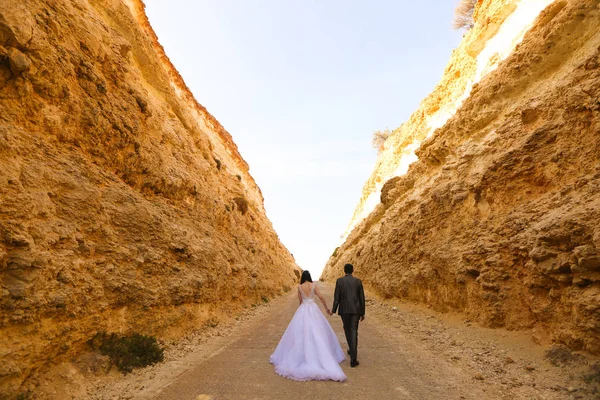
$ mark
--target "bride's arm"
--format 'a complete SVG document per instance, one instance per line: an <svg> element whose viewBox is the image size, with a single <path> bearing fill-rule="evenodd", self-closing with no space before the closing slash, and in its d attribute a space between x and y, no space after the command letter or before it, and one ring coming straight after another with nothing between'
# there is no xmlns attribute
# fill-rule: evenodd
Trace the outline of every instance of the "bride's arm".
<svg viewBox="0 0 600 400"><path fill-rule="evenodd" d="M326 302L324 298L321 294L317 285L315 283L315 293L322 303L327 312L328 316L332 314L330 309L327 306Z"/></svg>
<svg viewBox="0 0 600 400"><path fill-rule="evenodd" d="M299 303L301 306L302 302L302 297L300 292L301 288L299 286L298 289L298 294L297 292L298 296Z"/></svg>

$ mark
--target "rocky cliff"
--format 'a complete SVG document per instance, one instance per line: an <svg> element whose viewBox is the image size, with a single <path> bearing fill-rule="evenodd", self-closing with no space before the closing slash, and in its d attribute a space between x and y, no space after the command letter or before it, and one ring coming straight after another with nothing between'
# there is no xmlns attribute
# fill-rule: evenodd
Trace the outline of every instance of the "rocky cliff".
<svg viewBox="0 0 600 400"><path fill-rule="evenodd" d="M600 355L600 4L599 0L541 1L479 0L475 10L475 25L465 36L459 48L455 50L440 84L422 103L419 109L390 137L365 188L344 244L337 250L327 264L322 279L333 280L347 262L355 263L356 273L370 287L387 297L398 297L427 304L439 311L456 310L486 326L532 330L534 339L541 343L559 342Z"/></svg>
<svg viewBox="0 0 600 400"><path fill-rule="evenodd" d="M75 356L97 331L136 332L174 338L240 307L263 301L289 288L296 279L294 259L280 242L264 212L262 196L229 134L192 96L161 48L144 14L144 5L138 0L3 0L0 5L0 393L14 392L28 375L52 363Z"/></svg>

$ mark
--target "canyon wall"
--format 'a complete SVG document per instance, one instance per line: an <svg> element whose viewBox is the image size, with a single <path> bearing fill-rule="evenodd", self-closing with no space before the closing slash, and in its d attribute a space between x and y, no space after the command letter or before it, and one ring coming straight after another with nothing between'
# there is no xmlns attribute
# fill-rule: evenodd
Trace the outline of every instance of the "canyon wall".
<svg viewBox="0 0 600 400"><path fill-rule="evenodd" d="M507 1L479 0L475 12L475 23L453 54L440 84L422 103L419 109L387 140L353 218L345 241L329 260L321 278L332 282L341 272L345 263L354 263L357 276L380 295L424 303L439 311L458 311L488 327L502 327L515 330L530 329L537 343L558 342L600 355L600 2L596 0L546 1Z"/></svg>
<svg viewBox="0 0 600 400"><path fill-rule="evenodd" d="M151 334L166 338L175 338L242 307L262 302L289 289L298 278L294 259L281 243L265 214L262 196L229 134L193 97L161 48L138 0L4 0L0 3L0 396L15 392L25 378L53 363L76 356L97 331ZM200 44L189 51L202 51Z"/></svg>

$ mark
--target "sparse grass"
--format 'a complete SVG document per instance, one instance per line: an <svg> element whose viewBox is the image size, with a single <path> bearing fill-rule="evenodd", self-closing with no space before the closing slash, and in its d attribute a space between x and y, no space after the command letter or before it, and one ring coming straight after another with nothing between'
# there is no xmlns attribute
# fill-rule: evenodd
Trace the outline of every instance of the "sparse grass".
<svg viewBox="0 0 600 400"><path fill-rule="evenodd" d="M545 352L545 358L549 360L553 365L558 366L564 366L569 364L578 363L583 363L584 361L583 357L576 353L572 353L566 346L560 345L554 345L553 347Z"/></svg>
<svg viewBox="0 0 600 400"><path fill-rule="evenodd" d="M454 17L453 28L457 30L464 28L467 30L471 29L474 25L474 18L473 18L475 6L477 4L477 0L460 0L460 1L456 8L454 13Z"/></svg>
<svg viewBox="0 0 600 400"><path fill-rule="evenodd" d="M98 332L90 342L93 349L98 350L104 355L107 355L111 361L111 366L116 365L119 370L126 373L131 372L134 368L148 366L164 360L164 349L159 346L155 337L138 334L137 333L130 336L119 336L114 333Z"/></svg>
<svg viewBox="0 0 600 400"><path fill-rule="evenodd" d="M264 304L265 303L269 303L269 301L270 301L268 297L262 296L262 298L261 298Z"/></svg>
<svg viewBox="0 0 600 400"><path fill-rule="evenodd" d="M339 247L336 247L333 252L332 255L332 257L336 257L337 255L337 253L339 249Z"/></svg>
<svg viewBox="0 0 600 400"><path fill-rule="evenodd" d="M219 321L218 319L213 317L208 320L205 325L208 327L213 328L217 327L219 325Z"/></svg>
<svg viewBox="0 0 600 400"><path fill-rule="evenodd" d="M591 385L596 385L596 386L600 385L600 362L597 362L591 366L589 372L582 377L582 379L586 384Z"/></svg>

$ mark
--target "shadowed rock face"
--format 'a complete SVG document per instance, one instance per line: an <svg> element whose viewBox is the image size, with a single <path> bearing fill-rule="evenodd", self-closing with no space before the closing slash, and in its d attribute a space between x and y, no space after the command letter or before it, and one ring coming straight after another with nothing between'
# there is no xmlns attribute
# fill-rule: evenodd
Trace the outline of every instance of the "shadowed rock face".
<svg viewBox="0 0 600 400"><path fill-rule="evenodd" d="M278 238L264 212L262 196L229 134L191 95L159 45L138 1L34 0L4 0L0 7L0 388L11 393L31 371L76 354L97 331L138 332L166 337L177 337L221 315L281 293L296 281L294 260Z"/></svg>
<svg viewBox="0 0 600 400"><path fill-rule="evenodd" d="M599 2L593 0L555 1L539 17L512 54L475 86L461 108L417 150L418 161L411 165L406 175L391 179L382 187L380 203L371 214L357 226L327 264L322 278L331 281L340 274L346 261L354 263L357 276L382 295L426 303L440 311L457 310L487 326L514 329L532 329L534 339L541 343L556 341L600 355L600 59ZM412 119L401 130L410 132ZM465 62L453 57L449 65ZM485 23L485 19L478 19L475 25Z"/></svg>

